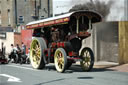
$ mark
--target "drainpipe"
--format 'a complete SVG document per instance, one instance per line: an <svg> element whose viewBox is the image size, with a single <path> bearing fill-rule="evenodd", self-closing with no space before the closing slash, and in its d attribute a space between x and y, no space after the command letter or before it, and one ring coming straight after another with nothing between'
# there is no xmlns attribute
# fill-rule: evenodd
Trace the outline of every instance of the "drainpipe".
<svg viewBox="0 0 128 85"><path fill-rule="evenodd" d="M41 10L41 0L39 0L39 7Z"/></svg>
<svg viewBox="0 0 128 85"><path fill-rule="evenodd" d="M17 0L15 0L15 23L17 26Z"/></svg>
<svg viewBox="0 0 128 85"><path fill-rule="evenodd" d="M50 17L50 0L48 0L48 17Z"/></svg>
<svg viewBox="0 0 128 85"><path fill-rule="evenodd" d="M37 16L39 20L40 14L41 4L41 0L39 0L39 5L37 7Z"/></svg>
<svg viewBox="0 0 128 85"><path fill-rule="evenodd" d="M37 8L36 4L36 0L35 1L35 16L37 16L36 9L37 11L36 6Z"/></svg>

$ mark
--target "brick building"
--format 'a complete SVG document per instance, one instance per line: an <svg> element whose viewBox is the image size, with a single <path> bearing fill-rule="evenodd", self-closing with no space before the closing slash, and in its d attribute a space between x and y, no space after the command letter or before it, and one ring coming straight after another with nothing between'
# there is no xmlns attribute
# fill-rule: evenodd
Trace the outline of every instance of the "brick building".
<svg viewBox="0 0 128 85"><path fill-rule="evenodd" d="M52 0L0 0L0 50L1 48L1 43L4 42L4 46L6 47L6 51L8 54L11 43L12 44L21 44L22 36L20 33L15 33L17 32L21 32L17 29L19 28L21 29L23 27L29 22L42 19L44 18L51 17L52 15Z"/></svg>
<svg viewBox="0 0 128 85"><path fill-rule="evenodd" d="M0 29L4 30L4 28L7 29L11 28L15 28L20 25L24 25L29 22L32 21L41 19L46 18L52 16L52 0L0 0Z"/></svg>
<svg viewBox="0 0 128 85"><path fill-rule="evenodd" d="M13 7L14 9L12 0L0 0L0 28L2 29L3 26L5 29L9 29L6 27L14 27L14 22L15 24L14 17L14 12L12 11L14 11Z"/></svg>

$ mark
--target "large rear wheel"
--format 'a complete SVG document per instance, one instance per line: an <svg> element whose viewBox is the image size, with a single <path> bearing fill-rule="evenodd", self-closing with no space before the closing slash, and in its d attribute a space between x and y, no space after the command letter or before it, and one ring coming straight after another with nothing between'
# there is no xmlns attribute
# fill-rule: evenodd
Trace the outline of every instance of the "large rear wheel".
<svg viewBox="0 0 128 85"><path fill-rule="evenodd" d="M55 51L54 60L55 66L57 71L61 73L63 73L65 71L67 64L67 55L64 49L63 48L59 48Z"/></svg>
<svg viewBox="0 0 128 85"><path fill-rule="evenodd" d="M45 66L45 61L46 61L44 53L44 49L47 49L46 43L44 39L42 38L34 38L32 41L30 49L30 60L33 67L34 68L39 69L43 69Z"/></svg>
<svg viewBox="0 0 128 85"><path fill-rule="evenodd" d="M85 48L81 51L81 53L82 61L80 62L81 66L84 71L90 71L92 68L94 64L94 55L91 49L87 47Z"/></svg>

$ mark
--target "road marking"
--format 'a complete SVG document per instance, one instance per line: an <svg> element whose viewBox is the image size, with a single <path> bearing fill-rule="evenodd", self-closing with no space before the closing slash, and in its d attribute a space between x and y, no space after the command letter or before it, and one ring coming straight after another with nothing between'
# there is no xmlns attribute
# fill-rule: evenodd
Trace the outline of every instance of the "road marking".
<svg viewBox="0 0 128 85"><path fill-rule="evenodd" d="M0 74L0 76L3 76L8 78L8 80L6 81L11 82L20 82L22 81L18 78L10 75L4 74Z"/></svg>
<svg viewBox="0 0 128 85"><path fill-rule="evenodd" d="M25 67L14 65L5 65L8 66L19 68L31 70L35 71L39 71L41 70L37 70L32 68Z"/></svg>

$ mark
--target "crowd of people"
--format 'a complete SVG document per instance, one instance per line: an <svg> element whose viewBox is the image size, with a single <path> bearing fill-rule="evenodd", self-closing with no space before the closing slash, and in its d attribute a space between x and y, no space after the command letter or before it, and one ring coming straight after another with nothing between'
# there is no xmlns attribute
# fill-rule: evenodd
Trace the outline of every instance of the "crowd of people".
<svg viewBox="0 0 128 85"><path fill-rule="evenodd" d="M22 47L18 46L20 45L18 44L17 43L15 47L12 43L11 46L11 52L9 54L9 58L8 62L9 62L13 59L15 63L19 63L23 64L22 63L27 61L25 60L29 57L26 55L26 45L24 45L23 41L22 43Z"/></svg>

